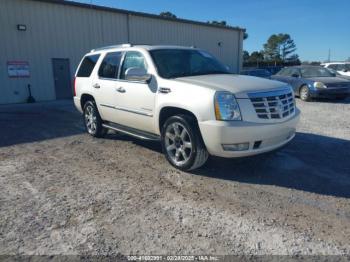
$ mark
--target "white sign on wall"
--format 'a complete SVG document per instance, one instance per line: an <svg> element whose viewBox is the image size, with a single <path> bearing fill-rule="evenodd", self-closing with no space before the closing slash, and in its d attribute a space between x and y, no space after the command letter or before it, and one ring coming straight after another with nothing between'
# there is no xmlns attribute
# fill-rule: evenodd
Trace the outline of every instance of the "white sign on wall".
<svg viewBox="0 0 350 262"><path fill-rule="evenodd" d="M27 61L8 61L7 64L8 76L11 78L15 78L30 77L29 64L29 62Z"/></svg>

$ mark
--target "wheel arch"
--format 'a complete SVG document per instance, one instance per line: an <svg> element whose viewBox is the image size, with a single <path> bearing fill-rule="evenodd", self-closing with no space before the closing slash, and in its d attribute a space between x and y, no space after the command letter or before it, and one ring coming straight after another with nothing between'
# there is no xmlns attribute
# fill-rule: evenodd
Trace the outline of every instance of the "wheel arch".
<svg viewBox="0 0 350 262"><path fill-rule="evenodd" d="M160 109L157 124L157 129L161 134L161 129L166 120L167 119L172 116L177 115L188 115L192 117L196 122L197 126L198 124L198 119L196 115L192 112L187 109L175 106L165 106Z"/></svg>
<svg viewBox="0 0 350 262"><path fill-rule="evenodd" d="M82 93L80 100L81 108L83 109L86 102L89 101L95 101L94 97L90 94L84 93L83 95Z"/></svg>
<svg viewBox="0 0 350 262"><path fill-rule="evenodd" d="M307 83L304 83L300 84L297 90L298 90L298 94L300 97L300 91L303 86L305 86L309 88L309 85Z"/></svg>

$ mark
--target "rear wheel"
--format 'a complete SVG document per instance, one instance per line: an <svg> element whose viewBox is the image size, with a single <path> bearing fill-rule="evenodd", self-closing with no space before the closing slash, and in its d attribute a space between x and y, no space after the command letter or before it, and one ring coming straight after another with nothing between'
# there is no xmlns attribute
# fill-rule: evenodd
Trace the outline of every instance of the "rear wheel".
<svg viewBox="0 0 350 262"><path fill-rule="evenodd" d="M102 125L102 120L99 114L98 110L94 101L87 101L84 105L83 118L86 130L91 136L98 137L102 137L107 133L107 129L105 129Z"/></svg>
<svg viewBox="0 0 350 262"><path fill-rule="evenodd" d="M168 161L176 168L186 171L198 168L204 164L208 158L208 153L203 142L197 125L195 121L192 117L185 115L179 115L168 118L163 126L161 134L161 140L163 151Z"/></svg>
<svg viewBox="0 0 350 262"><path fill-rule="evenodd" d="M300 98L301 100L305 101L309 101L311 100L309 88L305 85L301 87L299 92Z"/></svg>

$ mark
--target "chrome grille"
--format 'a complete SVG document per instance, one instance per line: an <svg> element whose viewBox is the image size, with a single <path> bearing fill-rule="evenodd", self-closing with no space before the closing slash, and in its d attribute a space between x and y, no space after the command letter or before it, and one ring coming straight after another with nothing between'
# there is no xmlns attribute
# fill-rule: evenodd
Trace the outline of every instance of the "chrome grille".
<svg viewBox="0 0 350 262"><path fill-rule="evenodd" d="M281 90L269 92L253 93L248 94L251 101L257 114L258 118L265 119L282 119L287 117L291 115L295 112L295 103L293 94L289 88Z"/></svg>

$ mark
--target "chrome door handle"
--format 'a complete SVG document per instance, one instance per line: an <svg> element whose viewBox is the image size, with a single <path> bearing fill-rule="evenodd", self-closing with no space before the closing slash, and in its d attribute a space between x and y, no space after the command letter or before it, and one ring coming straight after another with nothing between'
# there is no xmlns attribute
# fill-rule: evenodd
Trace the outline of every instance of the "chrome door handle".
<svg viewBox="0 0 350 262"><path fill-rule="evenodd" d="M127 91L122 87L120 87L115 90L121 93L125 93Z"/></svg>
<svg viewBox="0 0 350 262"><path fill-rule="evenodd" d="M92 86L97 89L100 88L100 85L97 83Z"/></svg>

